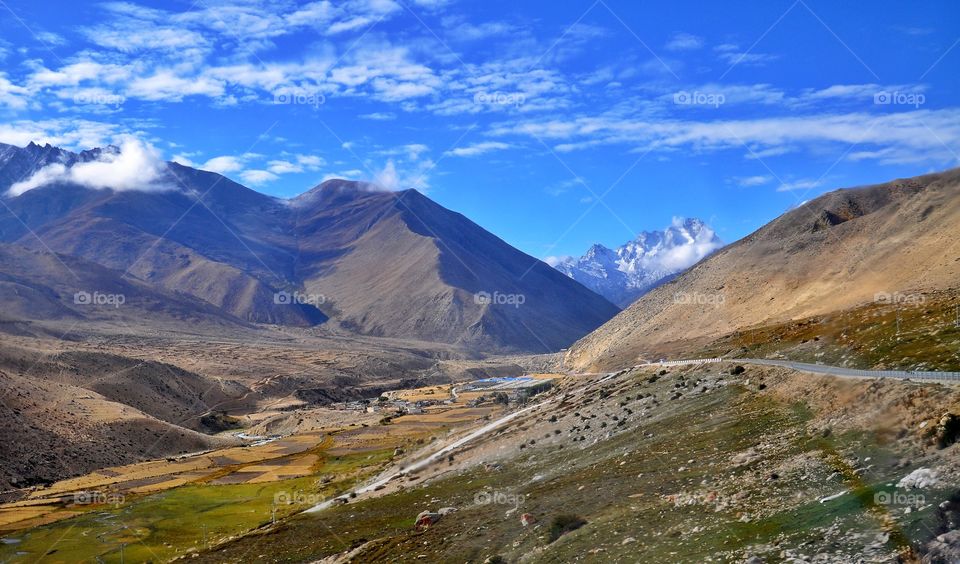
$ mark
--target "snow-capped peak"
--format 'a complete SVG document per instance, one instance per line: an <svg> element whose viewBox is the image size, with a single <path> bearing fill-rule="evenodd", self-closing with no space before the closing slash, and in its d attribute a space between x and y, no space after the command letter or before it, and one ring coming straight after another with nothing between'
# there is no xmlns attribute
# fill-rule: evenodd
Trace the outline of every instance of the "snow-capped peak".
<svg viewBox="0 0 960 564"><path fill-rule="evenodd" d="M663 231L646 231L639 234L634 239L615 249L610 249L600 244L595 244L579 259L568 257L553 263L554 267L617 304L624 307L666 279L688 268L724 245L713 230L699 218L677 218Z"/></svg>

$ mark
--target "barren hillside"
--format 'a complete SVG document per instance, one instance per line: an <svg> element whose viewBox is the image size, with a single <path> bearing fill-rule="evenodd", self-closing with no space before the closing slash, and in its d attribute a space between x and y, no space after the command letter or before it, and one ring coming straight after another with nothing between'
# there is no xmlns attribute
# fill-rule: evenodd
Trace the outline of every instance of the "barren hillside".
<svg viewBox="0 0 960 564"><path fill-rule="evenodd" d="M960 168L949 171L860 188L837 190L811 201L787 213L737 243L732 244L646 296L571 348L566 358L570 365L579 367L631 365L642 359L667 352L677 343L704 343L741 329L832 312L875 300L917 302L916 292L955 288L960 280L960 241L955 237L960 229Z"/></svg>

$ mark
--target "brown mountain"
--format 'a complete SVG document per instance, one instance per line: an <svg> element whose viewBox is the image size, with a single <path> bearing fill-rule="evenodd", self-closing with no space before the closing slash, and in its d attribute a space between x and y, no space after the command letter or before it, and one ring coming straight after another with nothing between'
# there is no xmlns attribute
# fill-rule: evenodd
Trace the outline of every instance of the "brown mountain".
<svg viewBox="0 0 960 564"><path fill-rule="evenodd" d="M326 325L368 335L420 339L486 349L544 352L563 348L613 316L619 310L609 302L536 259L517 250L459 214L445 209L417 191L388 192L372 190L368 184L331 180L293 200L281 200L261 194L220 176L169 162L166 172L166 190L94 190L71 184L49 184L14 197L6 193L0 213L0 241L77 257L115 271L121 279L144 283L161 290L198 298L227 315L249 322L302 326ZM0 182L13 183L30 173L29 163L70 162L100 158L98 150L79 154L33 145L23 149L0 146Z"/></svg>
<svg viewBox="0 0 960 564"><path fill-rule="evenodd" d="M828 193L781 216L744 239L725 248L644 297L573 346L567 354L567 362L576 367L610 367L636 364L638 358L654 358L743 329L825 314L871 302L878 298L888 301L907 300L923 291L956 289L960 275L960 183L960 168L945 172Z"/></svg>

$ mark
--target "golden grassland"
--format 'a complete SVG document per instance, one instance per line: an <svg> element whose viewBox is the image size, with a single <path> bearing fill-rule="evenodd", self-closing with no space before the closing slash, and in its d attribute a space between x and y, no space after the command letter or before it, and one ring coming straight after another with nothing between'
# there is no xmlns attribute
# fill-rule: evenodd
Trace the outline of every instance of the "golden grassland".
<svg viewBox="0 0 960 564"><path fill-rule="evenodd" d="M151 507L158 496L180 498L185 492L211 503L222 497L222 503L242 502L249 505L249 495L265 496L281 488L311 489L331 495L357 480L381 470L390 462L397 447L406 447L446 434L452 429L488 418L500 408L492 406L466 407L467 397L455 403L432 407L424 413L393 417L379 425L354 424L284 436L268 442L104 469L33 490L25 499L0 505L0 534L10 538L24 538L15 548L38 555L29 548L39 549L49 527L58 528L74 522L89 520L91 515L121 511L140 514L143 507ZM270 513L270 502L264 502L267 508L232 517L231 534L239 534L262 524L263 515ZM407 391L404 398L438 396L449 399L449 385ZM97 556L78 547L71 554L85 558ZM141 515L145 530L152 530L149 516ZM98 521L93 520L81 526L99 528ZM185 547L163 540L180 550Z"/></svg>

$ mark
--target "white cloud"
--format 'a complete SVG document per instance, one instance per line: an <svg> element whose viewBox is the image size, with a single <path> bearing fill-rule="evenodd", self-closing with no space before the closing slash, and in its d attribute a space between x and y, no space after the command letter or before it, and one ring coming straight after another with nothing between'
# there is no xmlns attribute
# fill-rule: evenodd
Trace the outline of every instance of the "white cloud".
<svg viewBox="0 0 960 564"><path fill-rule="evenodd" d="M429 174L436 164L430 159L421 159L412 163L406 163L390 158L379 171L374 174L371 184L385 190L394 191L413 189L425 192L430 188Z"/></svg>
<svg viewBox="0 0 960 564"><path fill-rule="evenodd" d="M493 151L510 149L512 145L501 142L481 142L465 147L456 148L447 152L446 155L461 157L472 157L481 155Z"/></svg>
<svg viewBox="0 0 960 564"><path fill-rule="evenodd" d="M393 191L401 190L400 179L393 159L389 160L381 171L377 173L373 180L373 183L386 190Z"/></svg>
<svg viewBox="0 0 960 564"><path fill-rule="evenodd" d="M418 143L404 145L390 149L379 151L378 154L386 156L405 156L408 161L413 162L417 161L422 154L429 152L429 148L427 145Z"/></svg>
<svg viewBox="0 0 960 564"><path fill-rule="evenodd" d="M299 164L309 170L316 170L326 164L323 158L315 155L297 155L296 159Z"/></svg>
<svg viewBox="0 0 960 564"><path fill-rule="evenodd" d="M67 44L67 40L59 34L47 31L40 31L35 34L36 39L48 46L61 46Z"/></svg>
<svg viewBox="0 0 960 564"><path fill-rule="evenodd" d="M336 179L359 180L364 176L364 171L356 169L351 169L335 173L331 173L324 176L322 182L329 180Z"/></svg>
<svg viewBox="0 0 960 564"><path fill-rule="evenodd" d="M784 181L777 189L778 192L782 192L800 190L811 190L823 186L826 180L822 179L800 179L789 181Z"/></svg>
<svg viewBox="0 0 960 564"><path fill-rule="evenodd" d="M910 110L887 113L810 114L737 119L691 120L633 118L614 111L595 116L585 115L563 119L550 119L494 124L491 134L498 136L527 136L539 139L561 141L554 149L561 151L574 151L597 146L623 144L633 146L633 152L672 151L682 148L698 152L737 150L749 158L769 156L799 151L839 153L855 145L862 160L873 156L881 163L932 162L956 162L956 157L949 148L960 144L960 109Z"/></svg>
<svg viewBox="0 0 960 564"><path fill-rule="evenodd" d="M198 168L197 164L193 162L189 155L177 154L172 157L171 161L182 165L188 167L194 168Z"/></svg>
<svg viewBox="0 0 960 564"><path fill-rule="evenodd" d="M454 0L413 0L414 4L421 7L428 9L435 10L446 6L450 4Z"/></svg>
<svg viewBox="0 0 960 564"><path fill-rule="evenodd" d="M757 176L738 177L734 179L735 183L742 187L752 187L766 185L773 181L772 176L755 175Z"/></svg>
<svg viewBox="0 0 960 564"><path fill-rule="evenodd" d="M455 41L476 41L498 36L512 35L517 33L517 28L509 23L503 22L483 22L478 24L474 24L469 22L463 22L448 32L448 36Z"/></svg>
<svg viewBox="0 0 960 564"><path fill-rule="evenodd" d="M670 272L679 272L693 265L723 246L715 237L715 231L708 226L704 225L694 238L687 238L687 243L670 248L666 252L652 256L649 267L656 263L658 269ZM677 228L683 227L685 219L676 217L672 221L672 227Z"/></svg>
<svg viewBox="0 0 960 564"><path fill-rule="evenodd" d="M166 175L166 165L154 147L129 136L121 144L117 152L104 152L98 160L87 162L79 162L70 167L59 163L51 164L39 170L29 178L12 186L8 193L13 196L18 196L30 190L47 185L58 183L70 183L93 189L110 189L118 191L138 190L145 191L170 190L176 188Z"/></svg>
<svg viewBox="0 0 960 564"><path fill-rule="evenodd" d="M759 66L769 63L779 58L778 55L742 50L737 44L720 44L714 48L715 53L721 60L730 65Z"/></svg>
<svg viewBox="0 0 960 564"><path fill-rule="evenodd" d="M28 120L21 120L5 123L0 121L0 142L20 146L24 146L32 142L43 144L47 143L58 146L79 150L106 145L118 135L120 129L118 125L94 121L70 118L72 119L52 119L36 121Z"/></svg>
<svg viewBox="0 0 960 564"><path fill-rule="evenodd" d="M557 183L546 188L545 192L550 195L556 197L568 192L573 188L586 186L585 182L581 178L577 177Z"/></svg>
<svg viewBox="0 0 960 564"><path fill-rule="evenodd" d="M287 15L285 18L287 24L293 26L312 26L324 24L330 21L334 16L334 8L330 1L325 1L312 2L305 5L295 12Z"/></svg>
<svg viewBox="0 0 960 564"><path fill-rule="evenodd" d="M303 167L298 164L282 160L275 160L268 162L268 172L278 175L303 172Z"/></svg>
<svg viewBox="0 0 960 564"><path fill-rule="evenodd" d="M210 159L200 166L200 169L222 174L226 174L242 170L245 166L243 157L233 156L218 156Z"/></svg>
<svg viewBox="0 0 960 564"><path fill-rule="evenodd" d="M567 255L563 255L559 256L547 256L542 260L551 267L555 267L561 264L568 263L574 261L574 257Z"/></svg>
<svg viewBox="0 0 960 564"><path fill-rule="evenodd" d="M0 107L5 107L17 110L26 108L28 104L29 91L25 88L16 85L10 82L6 77L4 73L0 72Z"/></svg>
<svg viewBox="0 0 960 564"><path fill-rule="evenodd" d="M224 95L225 87L223 83L212 78L202 77L187 78L179 76L170 70L160 70L151 76L134 79L127 88L128 95L146 100L155 101L161 100L170 101L181 101L185 96L198 95L217 97Z"/></svg>
<svg viewBox="0 0 960 564"><path fill-rule="evenodd" d="M673 35L664 47L666 49L670 51L687 51L696 50L702 48L704 44L703 38L687 33L680 32Z"/></svg>
<svg viewBox="0 0 960 564"><path fill-rule="evenodd" d="M396 119L397 115L391 112L373 112L375 113L363 114L357 117L364 119L378 121L388 121Z"/></svg>
<svg viewBox="0 0 960 564"><path fill-rule="evenodd" d="M254 169L244 170L240 175L241 179L245 182L252 185L260 185L277 180L278 176L271 171Z"/></svg>

